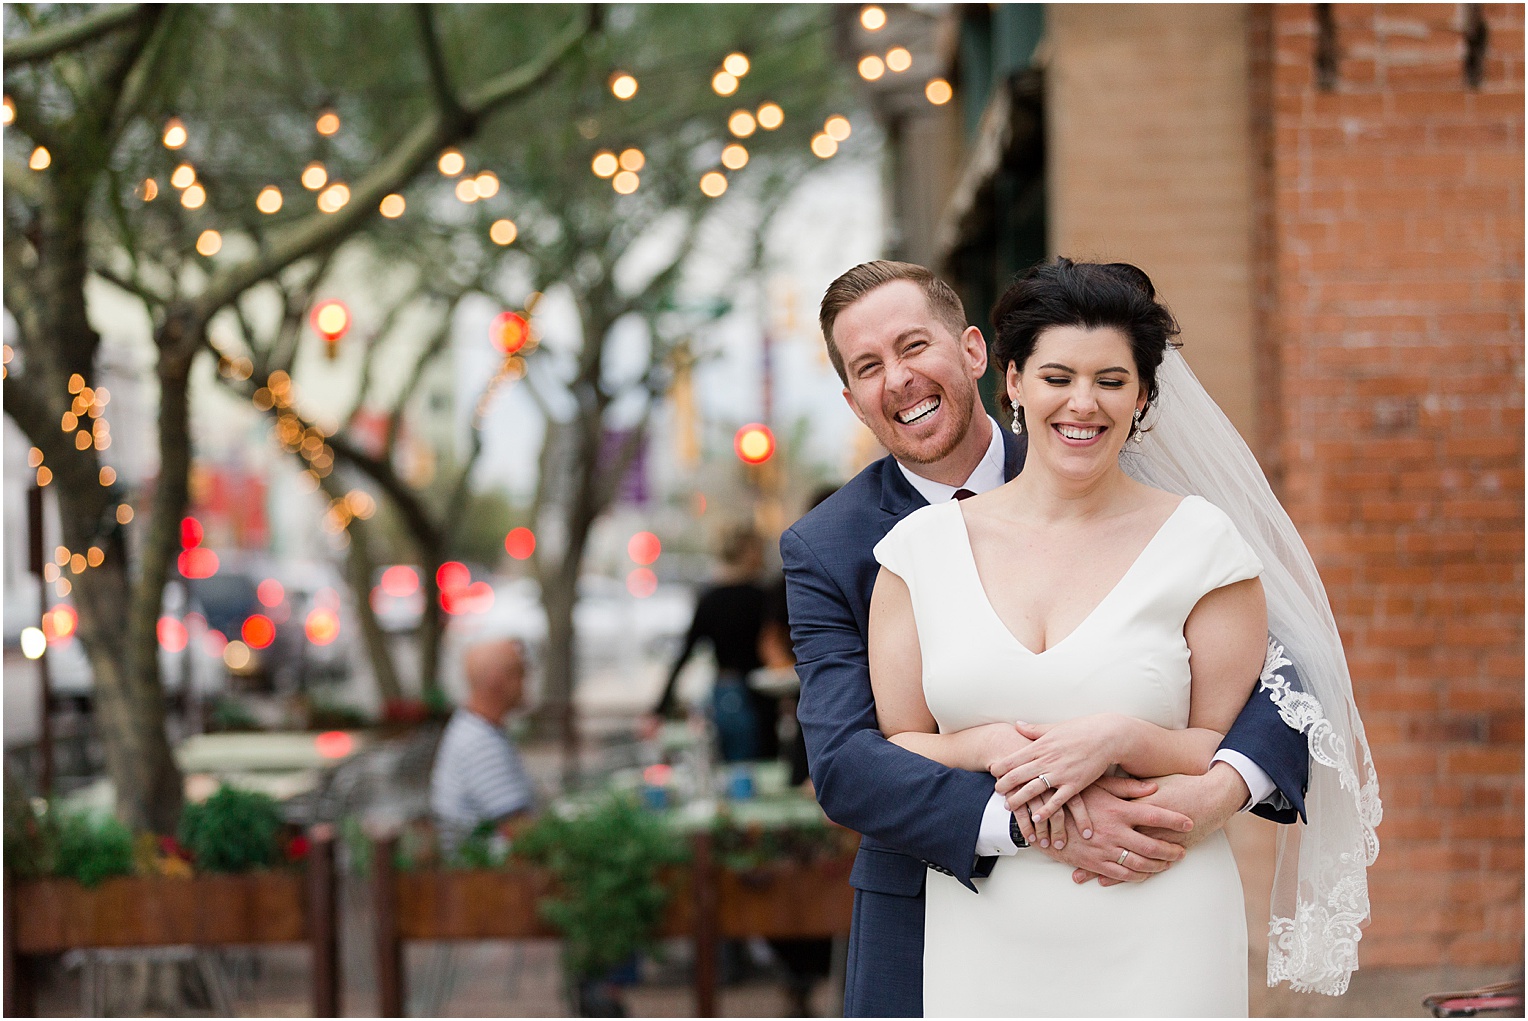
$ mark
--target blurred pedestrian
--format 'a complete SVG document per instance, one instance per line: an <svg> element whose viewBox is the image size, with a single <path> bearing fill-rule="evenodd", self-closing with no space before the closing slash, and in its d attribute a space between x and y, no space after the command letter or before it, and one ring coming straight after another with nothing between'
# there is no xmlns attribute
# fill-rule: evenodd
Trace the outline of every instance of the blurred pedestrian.
<svg viewBox="0 0 1528 1021"><path fill-rule="evenodd" d="M760 580L764 565L763 538L750 526L734 526L723 535L718 551L720 563L718 582L701 593L684 645L672 668L659 703L652 712L661 718L674 712L676 682L684 666L702 641L710 642L718 669L712 695L712 715L723 761L728 762L775 758L779 745L776 729L778 700L751 690L746 682L749 674L760 666L758 643L764 612L765 592Z"/></svg>
<svg viewBox="0 0 1528 1021"><path fill-rule="evenodd" d="M440 742L431 775L431 810L439 832L443 851L450 855L464 839L483 823L492 823L506 839L527 820L535 805L534 789L515 745L502 728L509 714L523 702L527 667L526 647L519 639L503 638L482 641L466 649L464 664L468 693L465 703L454 711Z"/></svg>

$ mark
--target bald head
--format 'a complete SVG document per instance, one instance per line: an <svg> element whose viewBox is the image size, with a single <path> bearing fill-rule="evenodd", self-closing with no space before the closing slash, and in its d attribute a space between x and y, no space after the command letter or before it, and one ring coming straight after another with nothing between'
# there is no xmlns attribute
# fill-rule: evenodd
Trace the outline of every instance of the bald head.
<svg viewBox="0 0 1528 1021"><path fill-rule="evenodd" d="M466 652L464 662L468 691L468 708L496 723L522 702L526 669L524 644L518 639L495 639L473 645Z"/></svg>

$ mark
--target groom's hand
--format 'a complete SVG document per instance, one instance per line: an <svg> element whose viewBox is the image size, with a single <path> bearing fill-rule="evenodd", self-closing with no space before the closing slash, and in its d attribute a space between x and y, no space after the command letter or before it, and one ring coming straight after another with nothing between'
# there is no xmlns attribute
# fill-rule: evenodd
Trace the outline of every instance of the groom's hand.
<svg viewBox="0 0 1528 1021"><path fill-rule="evenodd" d="M1083 838L1070 811L1067 815L1067 839L1063 849L1039 848L1031 849L1074 867L1073 879L1079 883L1098 876L1107 886L1117 882L1139 882L1165 869L1185 854L1183 846L1140 831L1146 827L1183 835L1193 824L1189 817L1173 809L1146 803L1144 798L1156 791L1156 784L1125 777L1103 777L1074 797L1082 799L1093 828L1091 838ZM1130 851L1123 863L1118 860L1122 851Z"/></svg>
<svg viewBox="0 0 1528 1021"><path fill-rule="evenodd" d="M1187 832L1148 828L1144 832L1156 838L1176 843L1188 848L1221 829L1230 818L1238 812L1250 796L1246 783L1237 770L1225 762L1215 762L1209 771L1202 775L1173 775L1154 778L1158 790L1141 798L1142 802L1182 813L1194 820L1193 828Z"/></svg>

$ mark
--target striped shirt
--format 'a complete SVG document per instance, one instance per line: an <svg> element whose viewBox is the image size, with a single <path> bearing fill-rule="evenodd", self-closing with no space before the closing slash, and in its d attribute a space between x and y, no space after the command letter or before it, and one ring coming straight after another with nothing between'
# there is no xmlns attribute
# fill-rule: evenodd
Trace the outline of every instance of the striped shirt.
<svg viewBox="0 0 1528 1021"><path fill-rule="evenodd" d="M514 745L503 731L466 708L458 708L452 715L439 744L431 776L431 809L445 847L449 850L483 821L496 821L517 812L534 807L534 788Z"/></svg>

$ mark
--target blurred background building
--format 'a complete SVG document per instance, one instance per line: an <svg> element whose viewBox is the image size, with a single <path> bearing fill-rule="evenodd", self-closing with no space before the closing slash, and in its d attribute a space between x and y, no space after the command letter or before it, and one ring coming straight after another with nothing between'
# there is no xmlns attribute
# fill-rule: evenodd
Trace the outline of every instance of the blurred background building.
<svg viewBox="0 0 1528 1021"><path fill-rule="evenodd" d="M1382 853L1370 876L1374 920L1360 948L1364 966L1521 965L1523 950L1523 8L1516 5L1014 5L844 10L840 52L858 67L888 140L889 256L931 265L959 289L976 324L1014 273L1047 254L1129 261L1147 270L1183 325L1184 355L1254 448L1317 559L1343 636L1383 791ZM1271 828L1243 827L1243 871L1265 871ZM1260 929L1266 902L1249 905L1249 924Z"/></svg>

